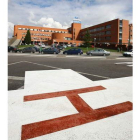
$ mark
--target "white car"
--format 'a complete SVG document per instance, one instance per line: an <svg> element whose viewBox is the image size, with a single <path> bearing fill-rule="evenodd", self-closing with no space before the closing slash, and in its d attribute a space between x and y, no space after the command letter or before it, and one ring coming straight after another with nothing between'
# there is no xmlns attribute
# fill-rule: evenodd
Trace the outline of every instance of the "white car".
<svg viewBox="0 0 140 140"><path fill-rule="evenodd" d="M127 56L125 57L129 56L133 57L133 50L132 49L127 52L125 52L124 51L123 56Z"/></svg>

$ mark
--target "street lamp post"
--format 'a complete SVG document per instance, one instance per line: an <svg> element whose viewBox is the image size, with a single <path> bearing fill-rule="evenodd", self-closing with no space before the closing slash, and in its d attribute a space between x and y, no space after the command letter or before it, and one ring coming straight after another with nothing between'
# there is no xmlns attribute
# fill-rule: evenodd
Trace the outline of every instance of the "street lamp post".
<svg viewBox="0 0 140 140"><path fill-rule="evenodd" d="M130 40L128 38L128 45L127 50L128 52L128 48L129 46Z"/></svg>
<svg viewBox="0 0 140 140"><path fill-rule="evenodd" d="M94 38L94 47L95 49L96 42L96 38Z"/></svg>

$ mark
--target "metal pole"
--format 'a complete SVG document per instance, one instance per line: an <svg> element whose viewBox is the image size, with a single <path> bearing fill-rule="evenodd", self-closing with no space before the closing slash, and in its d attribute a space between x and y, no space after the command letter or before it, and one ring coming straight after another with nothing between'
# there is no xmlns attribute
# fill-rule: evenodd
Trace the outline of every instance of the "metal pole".
<svg viewBox="0 0 140 140"><path fill-rule="evenodd" d="M129 38L128 40L128 45L127 50L128 52L129 42Z"/></svg>

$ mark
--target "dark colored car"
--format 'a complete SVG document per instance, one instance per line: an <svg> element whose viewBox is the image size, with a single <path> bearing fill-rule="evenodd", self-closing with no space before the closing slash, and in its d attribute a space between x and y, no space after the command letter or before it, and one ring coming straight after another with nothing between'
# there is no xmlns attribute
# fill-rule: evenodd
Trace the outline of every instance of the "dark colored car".
<svg viewBox="0 0 140 140"><path fill-rule="evenodd" d="M12 46L8 46L8 52L19 52L21 51L17 48Z"/></svg>
<svg viewBox="0 0 140 140"><path fill-rule="evenodd" d="M63 50L63 46L60 46L60 45L56 47L58 50Z"/></svg>
<svg viewBox="0 0 140 140"><path fill-rule="evenodd" d="M63 52L63 54L75 54L79 55L83 54L83 51L82 50L77 48L72 48L74 49L70 49Z"/></svg>
<svg viewBox="0 0 140 140"><path fill-rule="evenodd" d="M8 46L8 52L12 52L16 49L14 47L10 46Z"/></svg>
<svg viewBox="0 0 140 140"><path fill-rule="evenodd" d="M25 53L35 53L36 51L34 47L30 47L22 49L22 51L20 52Z"/></svg>
<svg viewBox="0 0 140 140"><path fill-rule="evenodd" d="M37 51L35 52L39 52L39 47L38 49L35 45L33 48Z"/></svg>
<svg viewBox="0 0 140 140"><path fill-rule="evenodd" d="M89 51L85 54L89 55L98 56L106 56L110 55L110 52L107 51L103 49L97 49Z"/></svg>
<svg viewBox="0 0 140 140"><path fill-rule="evenodd" d="M59 52L60 51L56 48L45 48L47 49L43 49L42 52L44 54L58 54Z"/></svg>

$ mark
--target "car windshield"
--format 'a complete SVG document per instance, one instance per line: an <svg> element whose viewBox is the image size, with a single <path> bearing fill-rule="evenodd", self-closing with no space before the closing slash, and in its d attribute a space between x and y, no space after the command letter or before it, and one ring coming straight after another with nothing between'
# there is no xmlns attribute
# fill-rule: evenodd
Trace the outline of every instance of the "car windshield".
<svg viewBox="0 0 140 140"><path fill-rule="evenodd" d="M97 52L99 50L96 49L93 51Z"/></svg>

